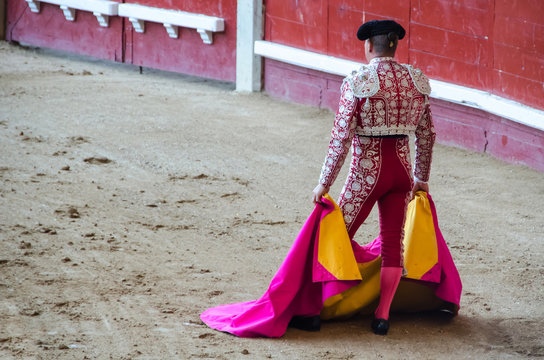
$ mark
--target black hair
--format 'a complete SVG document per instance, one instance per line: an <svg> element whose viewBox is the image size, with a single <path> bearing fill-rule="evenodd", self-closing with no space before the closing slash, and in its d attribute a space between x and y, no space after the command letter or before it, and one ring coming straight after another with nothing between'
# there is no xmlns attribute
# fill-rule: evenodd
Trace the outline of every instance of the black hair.
<svg viewBox="0 0 544 360"><path fill-rule="evenodd" d="M378 35L374 36L369 39L373 46L376 53L380 55L393 55L395 54L399 39L397 34L394 32L389 32L388 34Z"/></svg>

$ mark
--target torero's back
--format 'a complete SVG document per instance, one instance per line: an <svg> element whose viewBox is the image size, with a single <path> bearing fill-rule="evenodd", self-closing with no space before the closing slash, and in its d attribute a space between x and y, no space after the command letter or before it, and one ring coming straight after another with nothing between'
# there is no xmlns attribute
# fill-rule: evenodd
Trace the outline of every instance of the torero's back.
<svg viewBox="0 0 544 360"><path fill-rule="evenodd" d="M428 80L419 69L415 69L408 65L399 64L391 58L382 57L373 59L368 66L363 67L346 79L353 91L354 96L359 99L355 111L355 115L357 123L355 131L358 135L371 136L406 135L414 133L428 105L427 97L431 91Z"/></svg>

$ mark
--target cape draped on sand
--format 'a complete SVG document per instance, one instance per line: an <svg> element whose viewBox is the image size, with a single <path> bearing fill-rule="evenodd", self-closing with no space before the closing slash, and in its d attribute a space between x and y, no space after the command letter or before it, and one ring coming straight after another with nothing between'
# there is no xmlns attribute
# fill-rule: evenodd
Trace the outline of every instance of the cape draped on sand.
<svg viewBox="0 0 544 360"><path fill-rule="evenodd" d="M325 195L306 221L282 264L272 280L266 292L257 300L241 303L221 305L204 311L201 315L202 321L212 328L242 337L279 337L284 334L292 316L311 316L320 315L323 320L348 317L360 313L371 313L377 305L379 294L379 276L381 264L380 249L380 237L363 247L349 239L340 209L329 195ZM404 263L405 271L390 310L398 311L448 310L454 314L458 311L462 287L459 275L439 228L434 204L430 195L419 191L408 207L405 229L404 250Z"/></svg>

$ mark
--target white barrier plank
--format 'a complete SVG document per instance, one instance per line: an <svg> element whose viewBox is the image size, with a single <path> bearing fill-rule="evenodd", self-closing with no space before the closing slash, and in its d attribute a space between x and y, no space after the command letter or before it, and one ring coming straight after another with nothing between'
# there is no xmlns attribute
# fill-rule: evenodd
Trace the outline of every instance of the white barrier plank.
<svg viewBox="0 0 544 360"><path fill-rule="evenodd" d="M99 0L40 0L37 2L41 2L63 6L74 9L92 12L96 12L110 16L114 16L118 14L118 7L119 3L113 1Z"/></svg>
<svg viewBox="0 0 544 360"><path fill-rule="evenodd" d="M170 37L174 38L178 38L178 26L196 29L201 36L204 43L209 44L213 43L213 32L217 32L224 31L224 19L205 15L173 10L164 9L134 4L119 4L118 11L118 16L128 17L132 23L136 31L141 33L145 32L145 21L149 21L159 23L163 23Z"/></svg>
<svg viewBox="0 0 544 360"><path fill-rule="evenodd" d="M55 5L59 5L66 19L70 21L75 21L76 15L76 10L88 11L93 13L102 27L109 27L109 16L114 16L118 14L118 3L113 1L101 0L26 0L31 11L35 13L40 13L40 2L43 2Z"/></svg>

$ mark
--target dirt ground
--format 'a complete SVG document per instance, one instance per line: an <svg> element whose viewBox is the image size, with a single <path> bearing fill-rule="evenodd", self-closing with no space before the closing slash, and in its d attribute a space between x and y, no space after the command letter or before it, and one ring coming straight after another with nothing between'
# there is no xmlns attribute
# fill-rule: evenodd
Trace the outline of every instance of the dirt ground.
<svg viewBox="0 0 544 360"><path fill-rule="evenodd" d="M327 147L333 116L332 112L278 101L263 94L244 94L233 91L233 85L135 67L37 49L24 49L0 41L0 359L422 359L523 359L544 357L544 240L544 174L524 167L506 164L489 156L437 145L430 184L442 231L458 267L464 286L459 317L449 320L430 314L392 314L392 329L387 337L374 336L369 329L369 318L363 315L346 321L326 322L317 334L291 329L280 339L245 339L211 330L201 323L198 315L210 306L259 298L313 208L311 197ZM356 237L361 244L377 236L377 215L374 211ZM330 193L337 198L345 175L345 168Z"/></svg>

